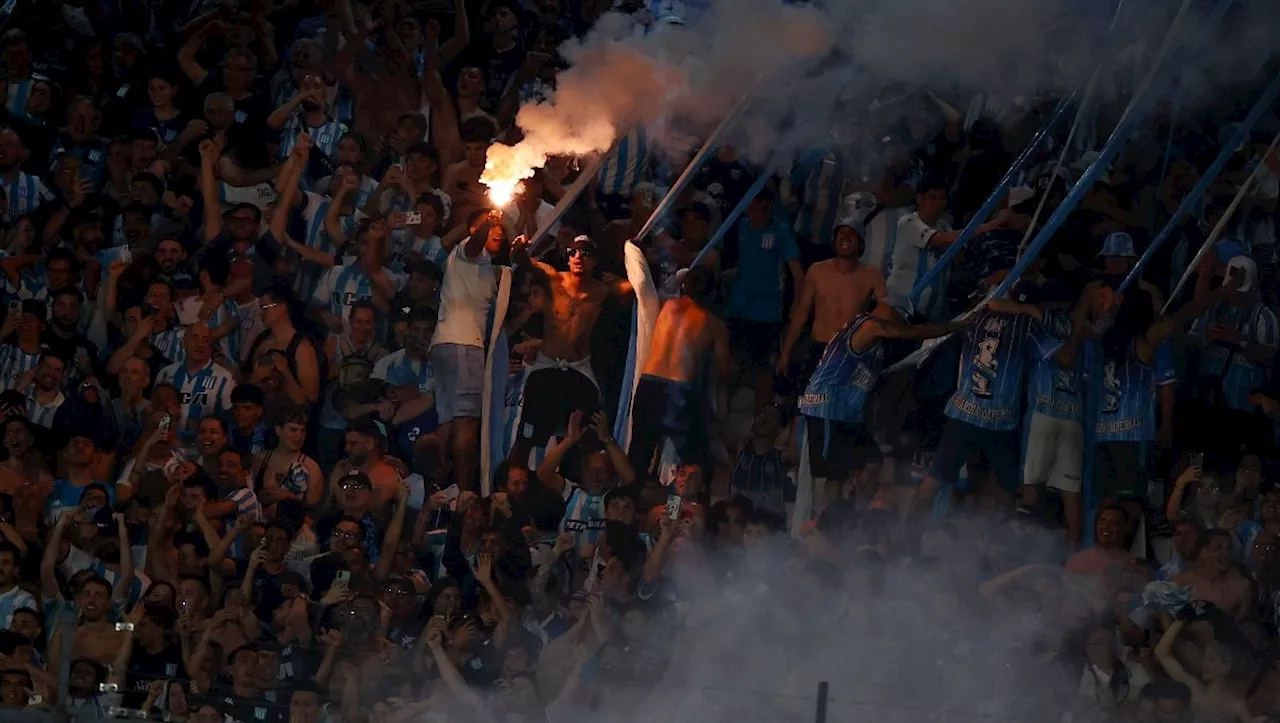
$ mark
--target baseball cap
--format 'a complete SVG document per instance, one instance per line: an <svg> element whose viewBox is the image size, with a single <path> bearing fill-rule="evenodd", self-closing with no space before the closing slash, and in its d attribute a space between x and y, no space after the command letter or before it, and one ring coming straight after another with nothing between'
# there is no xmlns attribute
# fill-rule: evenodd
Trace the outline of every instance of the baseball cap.
<svg viewBox="0 0 1280 723"><path fill-rule="evenodd" d="M570 250L580 249L584 250L593 255L598 253L598 248L594 241L589 236L585 235L576 236L568 246Z"/></svg>
<svg viewBox="0 0 1280 723"><path fill-rule="evenodd" d="M388 437L387 436L386 428L384 424L371 418L367 418L348 426L348 430L386 441Z"/></svg>
<svg viewBox="0 0 1280 723"><path fill-rule="evenodd" d="M390 386L398 387L405 386L417 386L418 382L417 374L410 368L397 365L391 365L386 374L386 383Z"/></svg>
<svg viewBox="0 0 1280 723"><path fill-rule="evenodd" d="M1134 240L1130 234L1118 231L1110 233L1105 237L1102 249L1098 255L1105 257L1122 257L1133 258L1137 257Z"/></svg>
<svg viewBox="0 0 1280 723"><path fill-rule="evenodd" d="M339 489L355 488L371 490L373 486L370 478L366 473L358 469L351 469L345 473L339 478L338 483Z"/></svg>
<svg viewBox="0 0 1280 723"><path fill-rule="evenodd" d="M833 227L833 239L836 231L842 227L846 227L855 231L861 239L865 239L865 226L857 217L849 216L836 221Z"/></svg>
<svg viewBox="0 0 1280 723"><path fill-rule="evenodd" d="M1243 276L1243 284L1237 289L1241 292L1247 292L1253 289L1257 281L1258 272L1255 262L1247 256L1241 255L1231 259L1227 266L1226 274L1229 278L1233 273Z"/></svg>

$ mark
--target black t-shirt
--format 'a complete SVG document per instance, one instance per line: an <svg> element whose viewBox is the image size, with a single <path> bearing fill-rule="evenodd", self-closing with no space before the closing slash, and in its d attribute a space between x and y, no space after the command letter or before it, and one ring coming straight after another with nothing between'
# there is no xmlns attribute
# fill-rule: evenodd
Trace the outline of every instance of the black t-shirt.
<svg viewBox="0 0 1280 723"><path fill-rule="evenodd" d="M126 689L123 693L122 702L124 707L135 710L140 709L147 696L150 684L157 680L185 677L180 646L171 642L157 654L148 653L140 644L135 643L126 675Z"/></svg>
<svg viewBox="0 0 1280 723"><path fill-rule="evenodd" d="M500 51L494 48L491 42L472 46L472 50L464 53L461 61L454 67L478 67L484 72L485 89L480 102L481 108L491 114L496 113L500 102L513 77L523 64L525 56L525 49L520 41L516 40L511 48Z"/></svg>
<svg viewBox="0 0 1280 723"><path fill-rule="evenodd" d="M261 692L249 697L244 697L236 694L233 689L228 687L219 690L215 697L218 707L223 714L225 723L284 723L288 717L288 703L279 696L275 691Z"/></svg>
<svg viewBox="0 0 1280 723"><path fill-rule="evenodd" d="M309 648L305 646L289 644L283 647L278 656L278 679L282 688L291 689L295 684L312 682L320 664L322 655L318 648Z"/></svg>

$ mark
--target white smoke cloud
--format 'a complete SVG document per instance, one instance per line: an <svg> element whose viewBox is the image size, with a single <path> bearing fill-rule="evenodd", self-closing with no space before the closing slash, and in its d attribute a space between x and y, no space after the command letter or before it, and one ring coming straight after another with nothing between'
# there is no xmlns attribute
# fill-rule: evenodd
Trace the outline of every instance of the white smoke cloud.
<svg viewBox="0 0 1280 723"><path fill-rule="evenodd" d="M666 673L645 700L628 700L601 679L600 706L589 719L603 723L669 723L673 721L812 722L818 681L830 681L830 721L901 721L1036 720L1073 702L1080 671L1053 661L1065 637L1098 620L1101 603L1062 579L1059 568L1027 576L1003 597L979 593L980 564L992 575L1055 558L1057 538L1044 529L985 518L958 521L959 539L935 531L926 536L926 554L937 555L929 565L899 559L871 566L872 554L856 550L870 539L859 532L838 550L843 564L816 567L779 538L773 550L755 548L740 556L727 554L713 560L719 575L693 550L675 550L668 565L670 586L660 591L681 600L674 607L689 618L684 628L674 627L670 615L656 619L641 638L610 641L640 659L656 646L672 654Z"/></svg>
<svg viewBox="0 0 1280 723"><path fill-rule="evenodd" d="M552 155L583 155L607 150L618 137L641 125L663 150L677 159L724 118L745 93L753 100L729 139L757 163L773 158L782 167L799 152L827 145L858 151L901 129L904 119L918 121L932 112L917 91L932 90L962 112L975 93L997 97L996 102L1059 95L1078 85L1097 61L1106 60L1099 101L1124 104L1163 38L1180 3L1125 0L1113 33L1107 33L1116 5L1082 0L831 0L827 3L786 5L779 0L712 0L706 12L686 25L658 24L645 33L628 17L608 13L584 39L571 41L561 48L569 63L550 102L522 107L517 122L525 138L514 146L494 146L484 180L511 187ZM1210 7L1200 2L1182 22L1182 41L1197 45L1184 103L1210 99L1211 91L1231 81L1248 81L1272 54L1269 40L1280 16L1276 8L1252 2L1229 20L1233 42L1223 42L1206 19ZM872 113L867 109L887 97L907 98Z"/></svg>

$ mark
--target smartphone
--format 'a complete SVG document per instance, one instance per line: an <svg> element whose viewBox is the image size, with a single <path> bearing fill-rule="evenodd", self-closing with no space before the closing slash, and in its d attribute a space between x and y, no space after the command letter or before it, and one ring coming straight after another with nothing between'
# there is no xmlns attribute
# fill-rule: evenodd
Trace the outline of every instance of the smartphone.
<svg viewBox="0 0 1280 723"><path fill-rule="evenodd" d="M172 415L165 414L161 419L158 424L158 431L164 432L168 432L171 426Z"/></svg>
<svg viewBox="0 0 1280 723"><path fill-rule="evenodd" d="M335 582L339 582L348 583L350 579L350 571L346 570L341 570L336 573L335 578Z"/></svg>
<svg viewBox="0 0 1280 723"><path fill-rule="evenodd" d="M133 632L135 629L135 624L127 622L115 623L115 631L120 632Z"/></svg>
<svg viewBox="0 0 1280 723"><path fill-rule="evenodd" d="M1205 456L1204 453L1191 453L1189 461L1189 466L1203 469Z"/></svg>
<svg viewBox="0 0 1280 723"><path fill-rule="evenodd" d="M114 693L119 691L119 685L114 683L110 684L103 683L105 684L99 684L98 688L100 692ZM119 629L119 624L117 624L117 629Z"/></svg>
<svg viewBox="0 0 1280 723"><path fill-rule="evenodd" d="M675 521L679 519L682 506L682 498L677 495L671 495L667 498L666 507L666 515L670 520Z"/></svg>
<svg viewBox="0 0 1280 723"><path fill-rule="evenodd" d="M126 247L127 248L122 249L119 256L119 261L127 265L133 263L132 253L130 249Z"/></svg>
<svg viewBox="0 0 1280 723"><path fill-rule="evenodd" d="M22 305L22 301L19 299L13 299L8 302L8 309L11 311L16 311L21 309Z"/></svg>
<svg viewBox="0 0 1280 723"><path fill-rule="evenodd" d="M406 212L404 216L404 225L411 226L420 224L422 219L420 212Z"/></svg>

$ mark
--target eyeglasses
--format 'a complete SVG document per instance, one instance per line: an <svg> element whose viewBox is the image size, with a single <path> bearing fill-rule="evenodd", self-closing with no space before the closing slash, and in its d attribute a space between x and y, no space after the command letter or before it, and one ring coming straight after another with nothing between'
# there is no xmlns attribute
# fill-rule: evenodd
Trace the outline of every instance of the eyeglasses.
<svg viewBox="0 0 1280 723"><path fill-rule="evenodd" d="M396 587L386 587L384 590L384 594L395 597L406 597L414 594L404 588Z"/></svg>
<svg viewBox="0 0 1280 723"><path fill-rule="evenodd" d="M569 258L580 257L588 257L592 256L592 252L590 250L583 248L578 248L574 249L569 249L567 253Z"/></svg>
<svg viewBox="0 0 1280 723"><path fill-rule="evenodd" d="M358 482L348 482L340 485L340 489L345 491L350 490L366 490L370 489L368 486Z"/></svg>
<svg viewBox="0 0 1280 723"><path fill-rule="evenodd" d="M335 530L334 536L337 537L353 541L358 539L359 535L358 533L353 531Z"/></svg>

